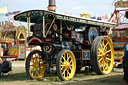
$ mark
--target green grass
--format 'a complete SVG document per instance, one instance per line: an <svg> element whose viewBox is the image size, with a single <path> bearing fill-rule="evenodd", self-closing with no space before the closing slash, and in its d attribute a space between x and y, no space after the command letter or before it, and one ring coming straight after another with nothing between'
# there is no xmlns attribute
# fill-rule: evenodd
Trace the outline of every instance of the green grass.
<svg viewBox="0 0 128 85"><path fill-rule="evenodd" d="M116 75L112 76L110 78L110 76L102 78L97 78L99 79L95 78L97 79L93 78L95 79L82 80L78 81L80 80L76 80L75 82L67 83L64 85L79 85L77 84L84 85L123 85L121 84L125 85L122 83L124 83L122 79L123 76L121 75Z"/></svg>
<svg viewBox="0 0 128 85"><path fill-rule="evenodd" d="M122 76L123 78L123 73L115 73L113 72L107 75L98 75L94 72L89 73L89 75L85 74L85 72L83 71L79 72L81 73L76 73L74 78L72 80L68 81L60 81L60 80L56 74L56 71L51 70L51 73L50 74L46 73L45 74L43 78L38 80L30 80L28 79L26 74L25 69L24 67L13 67L11 74L7 75L3 75L1 79L0 77L0 85L59 85L57 84L66 85L121 85L123 83Z"/></svg>

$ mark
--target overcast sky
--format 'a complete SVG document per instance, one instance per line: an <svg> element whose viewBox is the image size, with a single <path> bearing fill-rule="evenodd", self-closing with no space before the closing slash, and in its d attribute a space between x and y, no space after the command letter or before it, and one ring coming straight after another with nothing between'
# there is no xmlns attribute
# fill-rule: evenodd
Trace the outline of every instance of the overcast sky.
<svg viewBox="0 0 128 85"><path fill-rule="evenodd" d="M80 13L87 12L91 14L92 16L96 15L96 16L100 15L104 15L110 13L112 13L114 8L114 6L112 4L113 0L56 0L57 11L56 9L57 12L65 13L63 12L75 15L79 15ZM22 11L34 9L43 9L47 10L48 2L48 0L0 0L0 7L8 6L8 12L19 11L19 10Z"/></svg>
<svg viewBox="0 0 128 85"><path fill-rule="evenodd" d="M107 14L111 14L114 10L114 6L112 4L113 0L56 0L56 5L57 9L56 12L65 13L71 14L74 15L78 15L78 17L81 13L85 12L86 13L90 13L91 16L97 16L97 17L101 15L102 16L106 15ZM6 6L8 6L8 12L21 11L23 11L35 9L40 9L47 10L48 5L48 1L50 0L0 0L0 8ZM2 17L0 17L0 21L7 18L4 17L4 18Z"/></svg>

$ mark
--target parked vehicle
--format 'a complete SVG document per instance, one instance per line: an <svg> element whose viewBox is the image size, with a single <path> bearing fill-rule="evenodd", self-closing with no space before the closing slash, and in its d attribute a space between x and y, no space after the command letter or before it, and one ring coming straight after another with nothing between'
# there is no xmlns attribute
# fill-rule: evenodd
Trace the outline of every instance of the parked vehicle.
<svg viewBox="0 0 128 85"><path fill-rule="evenodd" d="M99 20L90 19L86 18L78 17L71 15L62 14L50 11L40 10L30 10L19 14L14 17L15 20L26 22L30 25L29 23L34 23L34 24L30 26L30 31L33 32L33 35L28 37L28 41L29 45L36 45L40 46L42 50L41 51L37 50L31 52L28 56L26 60L26 72L29 78L34 79L42 78L43 77L46 70L46 66L51 68L55 66L56 66L56 69L58 77L62 80L68 80L72 79L75 74L76 71L80 71L81 68L85 66L91 66L96 73L99 74L106 74L110 73L113 67L114 57L114 52L112 43L109 37L106 36L105 28L109 28L117 26L116 25L116 24L108 22L104 22Z"/></svg>

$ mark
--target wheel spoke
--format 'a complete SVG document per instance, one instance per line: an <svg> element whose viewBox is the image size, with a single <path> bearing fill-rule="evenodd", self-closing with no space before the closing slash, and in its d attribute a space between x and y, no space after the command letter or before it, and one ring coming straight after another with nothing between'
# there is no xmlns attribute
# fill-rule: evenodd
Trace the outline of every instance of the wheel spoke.
<svg viewBox="0 0 128 85"><path fill-rule="evenodd" d="M65 73L66 69L65 69L62 74L64 77L65 79Z"/></svg>
<svg viewBox="0 0 128 85"><path fill-rule="evenodd" d="M63 65L65 63L61 61L61 65Z"/></svg>
<svg viewBox="0 0 128 85"><path fill-rule="evenodd" d="M100 58L98 61L98 62L102 62L100 61L103 60L103 58Z"/></svg>
<svg viewBox="0 0 128 85"><path fill-rule="evenodd" d="M98 50L99 51L102 53L103 53L103 51L100 47Z"/></svg>
<svg viewBox="0 0 128 85"><path fill-rule="evenodd" d="M100 45L99 47L103 48L103 46L100 42L99 46Z"/></svg>
<svg viewBox="0 0 128 85"><path fill-rule="evenodd" d="M67 63L71 57L70 55L67 59Z"/></svg>
<svg viewBox="0 0 128 85"><path fill-rule="evenodd" d="M30 71L32 76L34 75L34 69L33 67Z"/></svg>
<svg viewBox="0 0 128 85"><path fill-rule="evenodd" d="M104 40L103 38L102 45L103 47L104 45Z"/></svg>
<svg viewBox="0 0 128 85"><path fill-rule="evenodd" d="M69 56L68 52L67 54L67 58Z"/></svg>
<svg viewBox="0 0 128 85"><path fill-rule="evenodd" d="M36 54L33 54L34 59L36 56Z"/></svg>
<svg viewBox="0 0 128 85"><path fill-rule="evenodd" d="M64 56L62 56L62 57L65 63L65 61L66 61Z"/></svg>
<svg viewBox="0 0 128 85"><path fill-rule="evenodd" d="M72 63L72 59L69 63L71 64Z"/></svg>
<svg viewBox="0 0 128 85"><path fill-rule="evenodd" d="M109 68L108 64L106 62L104 70L108 70Z"/></svg>
<svg viewBox="0 0 128 85"><path fill-rule="evenodd" d="M70 66L69 68L72 72L73 67L74 66Z"/></svg>
<svg viewBox="0 0 128 85"><path fill-rule="evenodd" d="M100 69L103 65L103 61L99 62Z"/></svg>
<svg viewBox="0 0 128 85"><path fill-rule="evenodd" d="M34 62L34 58L32 57L30 61L30 62Z"/></svg>
<svg viewBox="0 0 128 85"><path fill-rule="evenodd" d="M73 67L73 65L70 65L70 67Z"/></svg>
<svg viewBox="0 0 128 85"><path fill-rule="evenodd" d="M36 62L39 62L39 56L36 56Z"/></svg>
<svg viewBox="0 0 128 85"><path fill-rule="evenodd" d="M63 70L62 66L61 69L62 70Z"/></svg>
<svg viewBox="0 0 128 85"><path fill-rule="evenodd" d="M109 43L108 41L104 47L105 49Z"/></svg>
<svg viewBox="0 0 128 85"><path fill-rule="evenodd" d="M102 66L104 72L105 66L105 62L103 60L103 65Z"/></svg>
<svg viewBox="0 0 128 85"><path fill-rule="evenodd" d="M39 76L38 69L36 69L36 71L35 75L38 77Z"/></svg>
<svg viewBox="0 0 128 85"><path fill-rule="evenodd" d="M70 78L70 74L68 69L67 72L68 78Z"/></svg>
<svg viewBox="0 0 128 85"><path fill-rule="evenodd" d="M106 57L106 60L111 61L111 58Z"/></svg>
<svg viewBox="0 0 128 85"><path fill-rule="evenodd" d="M110 50L106 51L106 53L107 53L111 52L111 48Z"/></svg>
<svg viewBox="0 0 128 85"><path fill-rule="evenodd" d="M102 54L102 52L98 51L98 54Z"/></svg>
<svg viewBox="0 0 128 85"><path fill-rule="evenodd" d="M59 65L63 67L67 65Z"/></svg>
<svg viewBox="0 0 128 85"><path fill-rule="evenodd" d="M103 54L98 55L100 54L97 55L99 56L103 56Z"/></svg>

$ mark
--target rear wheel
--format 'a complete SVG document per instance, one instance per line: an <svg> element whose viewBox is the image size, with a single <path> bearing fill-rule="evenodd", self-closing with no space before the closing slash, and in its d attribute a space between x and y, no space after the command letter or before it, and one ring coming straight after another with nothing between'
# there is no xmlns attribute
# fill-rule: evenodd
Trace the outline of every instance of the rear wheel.
<svg viewBox="0 0 128 85"><path fill-rule="evenodd" d="M63 50L58 54L57 58L56 67L58 77L63 81L65 80L69 80L73 78L75 73L76 67L76 61L73 53L69 50Z"/></svg>
<svg viewBox="0 0 128 85"><path fill-rule="evenodd" d="M38 50L30 52L30 54L28 56L26 60L26 68L25 66L26 70L26 71L28 78L33 79L38 79L43 77L46 69L46 68L47 67L42 65L46 62L46 60L44 56L43 57L41 51L36 51Z"/></svg>
<svg viewBox="0 0 128 85"><path fill-rule="evenodd" d="M99 36L95 38L92 45L91 50L91 63L94 71L99 74L106 74L110 73L113 67L114 59L114 51L112 43L110 39L106 36Z"/></svg>

